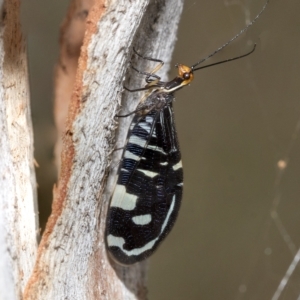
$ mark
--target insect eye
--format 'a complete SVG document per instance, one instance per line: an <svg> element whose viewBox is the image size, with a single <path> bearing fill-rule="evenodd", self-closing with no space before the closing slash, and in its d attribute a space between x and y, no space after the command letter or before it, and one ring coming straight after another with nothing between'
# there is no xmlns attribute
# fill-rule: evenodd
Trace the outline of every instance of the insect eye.
<svg viewBox="0 0 300 300"><path fill-rule="evenodd" d="M186 80L190 79L190 73L184 73L183 76L184 79Z"/></svg>

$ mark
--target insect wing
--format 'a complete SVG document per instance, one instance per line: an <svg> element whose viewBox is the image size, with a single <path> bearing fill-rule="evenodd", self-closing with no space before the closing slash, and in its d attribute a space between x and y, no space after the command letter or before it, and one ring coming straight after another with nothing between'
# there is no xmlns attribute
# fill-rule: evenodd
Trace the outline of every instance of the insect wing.
<svg viewBox="0 0 300 300"><path fill-rule="evenodd" d="M150 256L171 229L177 216L182 196L183 176L181 159L171 103L158 110L153 110L141 117L135 117L132 123L128 141L124 152L117 184L109 208L106 229L106 242L110 253L115 260L122 264L131 264L142 260Z"/></svg>

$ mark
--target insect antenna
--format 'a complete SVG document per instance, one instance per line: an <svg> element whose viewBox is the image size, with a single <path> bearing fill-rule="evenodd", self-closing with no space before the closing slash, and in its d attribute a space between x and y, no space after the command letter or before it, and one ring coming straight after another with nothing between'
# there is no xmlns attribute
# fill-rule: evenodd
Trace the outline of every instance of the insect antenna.
<svg viewBox="0 0 300 300"><path fill-rule="evenodd" d="M219 52L231 43L246 31L253 25L264 11L270 0L267 0L262 9L261 10L252 21L237 34L232 38L220 47L214 51L206 57L197 62L191 66L192 71L193 70L197 70L201 68L196 69L194 68ZM236 59L243 57L242 55L241 57L237 57L232 59L229 59L228 61ZM249 54L250 54L254 51L255 47L254 48ZM246 53L245 57L247 55ZM219 63L221 63L220 61ZM218 64L217 62L216 64Z"/></svg>
<svg viewBox="0 0 300 300"><path fill-rule="evenodd" d="M206 68L217 65L224 63L225 63L239 59L243 58L251 54L255 51L256 45L257 44L254 44L253 49L247 53L236 57L231 58L221 61L207 65L201 67L195 68L192 70L194 71Z"/></svg>

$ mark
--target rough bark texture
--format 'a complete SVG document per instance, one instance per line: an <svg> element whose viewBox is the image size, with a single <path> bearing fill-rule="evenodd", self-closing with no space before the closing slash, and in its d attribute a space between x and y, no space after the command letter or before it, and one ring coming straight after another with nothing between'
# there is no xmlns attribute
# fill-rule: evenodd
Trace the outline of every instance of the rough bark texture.
<svg viewBox="0 0 300 300"><path fill-rule="evenodd" d="M33 136L30 116L27 60L25 46L20 29L19 18L19 9L20 4L18 0L1 2L0 47L0 125L1 130L0 141L0 220L0 299L20 299L24 288L33 269L37 246L36 198L36 186L33 161Z"/></svg>
<svg viewBox="0 0 300 300"><path fill-rule="evenodd" d="M136 1L96 0L87 18L86 31L78 65L63 142L62 159L60 179L54 191L54 200L51 214L39 248L37 261L33 275L26 288L25 299L110 299L146 299L145 279L146 275L146 262L129 267L115 265L107 256L104 241L105 218L108 204L115 182L116 166L120 157L120 151L112 152L115 146L117 122L114 117L119 110L122 100L124 111L130 111L134 109L140 96L125 93L122 99L124 78L132 52L132 46L145 55L161 58L169 64L176 37L177 26L182 8L182 0L151 1L147 0ZM117 146L124 144L130 120L126 118L118 125ZM126 84L132 86L144 84L136 72L129 71L126 78L133 77ZM149 62L139 59L135 63L136 67L142 70L149 70ZM167 68L159 75L165 75ZM69 83L74 82L71 77Z"/></svg>
<svg viewBox="0 0 300 300"><path fill-rule="evenodd" d="M67 115L72 93L74 86L76 74L81 47L83 43L84 34L86 29L86 18L95 0L73 0L71 3L65 19L61 27L60 44L60 55L59 62L56 67L55 82L55 99L54 115L58 136L57 142L55 148L55 159L57 168L60 169L61 161L62 141L62 137L65 131Z"/></svg>

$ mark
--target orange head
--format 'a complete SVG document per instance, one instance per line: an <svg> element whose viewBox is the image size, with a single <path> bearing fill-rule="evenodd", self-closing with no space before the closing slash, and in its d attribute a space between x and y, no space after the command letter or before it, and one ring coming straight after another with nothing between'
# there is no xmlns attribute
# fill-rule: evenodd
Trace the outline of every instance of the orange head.
<svg viewBox="0 0 300 300"><path fill-rule="evenodd" d="M190 84L194 77L192 68L189 67L185 65L179 64L177 65L178 71L178 76L183 79L183 83L182 81L181 86L184 86Z"/></svg>

